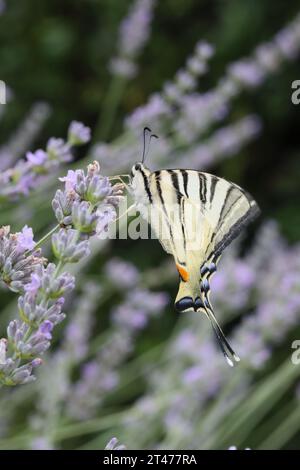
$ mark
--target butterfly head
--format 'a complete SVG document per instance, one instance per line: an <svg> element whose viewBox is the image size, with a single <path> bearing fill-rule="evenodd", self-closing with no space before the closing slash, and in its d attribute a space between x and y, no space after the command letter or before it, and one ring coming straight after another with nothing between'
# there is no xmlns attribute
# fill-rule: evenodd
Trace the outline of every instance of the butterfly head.
<svg viewBox="0 0 300 470"><path fill-rule="evenodd" d="M150 173L149 169L141 162L136 162L132 167L130 175L131 175L131 178L134 178L140 175L146 174Z"/></svg>
<svg viewBox="0 0 300 470"><path fill-rule="evenodd" d="M136 199L142 200L146 191L149 199L149 180L151 172L144 164L146 158L149 150L150 143L152 138L159 138L147 127L145 127L143 133L143 149L142 158L140 162L136 162L132 167L130 175L131 179L130 183L130 187L134 194Z"/></svg>
<svg viewBox="0 0 300 470"><path fill-rule="evenodd" d="M151 172L150 171L143 163L139 162L138 162L133 165L130 175L131 177L131 186L133 189L138 187L141 186L143 187L144 181L149 177Z"/></svg>

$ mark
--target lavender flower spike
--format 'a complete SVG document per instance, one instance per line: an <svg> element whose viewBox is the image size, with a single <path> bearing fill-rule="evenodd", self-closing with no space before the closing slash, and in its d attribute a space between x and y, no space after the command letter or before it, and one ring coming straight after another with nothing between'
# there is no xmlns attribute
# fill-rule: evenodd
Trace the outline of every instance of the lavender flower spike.
<svg viewBox="0 0 300 470"><path fill-rule="evenodd" d="M51 344L53 328L65 318L62 308L64 303L64 296L75 288L75 278L68 272L61 272L62 267L67 263L77 262L83 257L89 255L89 238L100 231L105 229L111 217L106 214L114 214L122 193L122 185L111 186L109 180L101 175L99 163L95 162L88 166L86 174L83 170L69 171L65 179L65 191L58 190L52 203L53 209L62 229L52 235L53 253L58 261L57 265L41 257L41 250L35 250L34 234L31 228L26 225L20 233L11 234L8 226L0 228L0 279L11 289L21 294L18 300L19 318L11 321L7 329L7 338L0 339L0 384L10 386L28 383L34 380L33 369L41 364L39 356L45 352ZM47 149L49 159L54 158L60 159L68 158L69 145L60 139L51 139ZM29 159L33 165L39 163L40 154L32 155ZM86 132L80 125L79 131Z"/></svg>
<svg viewBox="0 0 300 470"><path fill-rule="evenodd" d="M69 127L68 132L68 143L71 145L75 146L84 144L89 142L91 138L91 131L89 127L85 126L80 122L76 121L72 121Z"/></svg>
<svg viewBox="0 0 300 470"><path fill-rule="evenodd" d="M106 230L107 226L115 217L116 212L115 208L119 203L122 197L123 185L117 184L112 186L108 178L100 175L100 167L99 162L95 161L87 167L87 172L80 170L69 170L66 177L60 178L65 184L65 188L64 192L58 189L52 202L52 206L56 217L60 225L77 230L82 236L87 235L91 236Z"/></svg>
<svg viewBox="0 0 300 470"><path fill-rule="evenodd" d="M41 251L39 250L34 251L26 255L26 251L34 249L35 244L33 240L33 233L31 228L25 226L20 233L12 234L10 232L10 227L5 226L0 228L0 280L13 291L20 293L24 291L24 286L30 282L31 276L37 266L42 266L45 260L41 256Z"/></svg>
<svg viewBox="0 0 300 470"><path fill-rule="evenodd" d="M0 173L0 196L5 200L14 200L23 195L28 195L32 189L36 188L45 177L51 174L55 171L64 163L69 162L73 159L72 152L72 147L88 142L90 139L90 129L79 122L74 121L69 125L68 137L68 141L61 138L50 138L47 143L46 150L39 149L34 152L26 152L26 160L20 160L11 168L5 170Z"/></svg>
<svg viewBox="0 0 300 470"><path fill-rule="evenodd" d="M150 34L150 29L155 1L153 0L136 0L130 8L129 12L121 24L119 34L119 49L118 56L113 58L110 63L110 69L113 74L129 78L133 77L136 74L137 68L135 61L137 57L147 41Z"/></svg>
<svg viewBox="0 0 300 470"><path fill-rule="evenodd" d="M57 233L52 236L52 248L56 258L66 263L75 263L84 257L88 256L90 252L89 245L87 240L80 241L80 232L75 230L70 229L68 230L62 229Z"/></svg>

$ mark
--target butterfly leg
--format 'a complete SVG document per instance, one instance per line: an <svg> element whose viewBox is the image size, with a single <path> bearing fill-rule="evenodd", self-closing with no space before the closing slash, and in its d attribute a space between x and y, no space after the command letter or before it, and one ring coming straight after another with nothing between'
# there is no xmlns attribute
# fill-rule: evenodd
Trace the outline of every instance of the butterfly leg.
<svg viewBox="0 0 300 470"><path fill-rule="evenodd" d="M133 204L124 212L116 219L115 218L115 222L119 221L120 219L130 212L130 210L134 208L136 205L135 203Z"/></svg>
<svg viewBox="0 0 300 470"><path fill-rule="evenodd" d="M129 193L130 191L130 189L128 184L124 182L124 180L120 177L125 176L129 176L127 175L115 175L117 176L109 177L109 179L110 181L115 180L117 180L121 182L127 190Z"/></svg>

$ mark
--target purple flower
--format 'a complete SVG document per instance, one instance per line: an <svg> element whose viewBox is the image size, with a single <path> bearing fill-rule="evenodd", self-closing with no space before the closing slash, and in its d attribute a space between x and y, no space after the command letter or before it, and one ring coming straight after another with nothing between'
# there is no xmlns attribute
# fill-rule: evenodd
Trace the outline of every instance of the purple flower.
<svg viewBox="0 0 300 470"><path fill-rule="evenodd" d="M122 289L127 288L131 288L136 285L139 280L140 276L139 277L139 272L135 266L130 263L117 258L113 258L107 263L106 268L106 273L109 279L114 285L118 287L118 286Z"/></svg>
<svg viewBox="0 0 300 470"><path fill-rule="evenodd" d="M110 68L112 72L127 78L131 78L134 75L137 68L135 62L137 56L144 46L150 34L150 27L153 14L152 12L155 4L154 0L135 0L130 9L128 14L122 22L120 27L119 36L119 47L118 56L113 58L110 64Z"/></svg>
<svg viewBox="0 0 300 470"><path fill-rule="evenodd" d="M60 181L65 183L65 190L68 191L74 190L77 180L77 174L76 172L72 170L68 170L67 175L67 176L59 178Z"/></svg>
<svg viewBox="0 0 300 470"><path fill-rule="evenodd" d="M0 228L0 278L12 291L21 293L24 289L24 286L29 283L31 279L31 275L34 271L37 265L42 265L44 261L39 250L37 250L30 254L26 253L26 249L30 250L34 248L33 235L32 230L25 226L21 233L11 234L10 231L10 227L7 226Z"/></svg>
<svg viewBox="0 0 300 470"><path fill-rule="evenodd" d="M7 344L7 340L5 338L1 338L3 339L0 339L0 364L5 364L6 360Z"/></svg>
<svg viewBox="0 0 300 470"><path fill-rule="evenodd" d="M31 363L32 367L35 368L40 366L41 364L42 366L43 360L40 358L36 358L32 360Z"/></svg>
<svg viewBox="0 0 300 470"><path fill-rule="evenodd" d="M41 450L53 450L53 446L47 438L43 436L39 436L39 437L34 438L31 443L31 449L34 450L40 451Z"/></svg>
<svg viewBox="0 0 300 470"><path fill-rule="evenodd" d="M31 276L31 281L27 284L24 287L25 292L35 295L40 287L41 283L40 277L35 273L32 273Z"/></svg>
<svg viewBox="0 0 300 470"><path fill-rule="evenodd" d="M52 137L53 138L50 138L47 144L47 148L46 149L50 160L51 160L57 165L64 162L68 162L72 160L72 157L70 145L60 138L56 138Z"/></svg>
<svg viewBox="0 0 300 470"><path fill-rule="evenodd" d="M72 121L69 127L68 132L68 143L71 145L79 145L84 144L90 141L91 137L91 131L89 127L85 126L80 122L76 121Z"/></svg>
<svg viewBox="0 0 300 470"><path fill-rule="evenodd" d="M257 62L249 60L241 60L230 65L229 69L229 73L232 78L243 85L247 87L256 87L261 84L264 79L264 71Z"/></svg>
<svg viewBox="0 0 300 470"><path fill-rule="evenodd" d="M51 332L52 332L54 326L53 323L47 320L40 325L39 331L46 339L51 340L52 336Z"/></svg>
<svg viewBox="0 0 300 470"><path fill-rule="evenodd" d="M44 164L48 157L48 154L43 150L39 149L34 152L35 153L29 152L27 152L26 155L27 161L33 165L34 166L40 166Z"/></svg>
<svg viewBox="0 0 300 470"><path fill-rule="evenodd" d="M125 450L126 448L126 446L122 445L120 445L118 439L115 437L113 437L107 444L105 447L105 450Z"/></svg>
<svg viewBox="0 0 300 470"><path fill-rule="evenodd" d="M35 244L33 240L33 232L32 228L31 228L26 225L25 225L22 230L18 235L17 233L17 248L19 252L25 252L26 250L30 250L30 251L34 248Z"/></svg>
<svg viewBox="0 0 300 470"><path fill-rule="evenodd" d="M209 43L205 41L201 41L197 43L196 48L196 53L198 57L202 59L206 59L206 60L210 58L214 55L215 50L214 46Z"/></svg>

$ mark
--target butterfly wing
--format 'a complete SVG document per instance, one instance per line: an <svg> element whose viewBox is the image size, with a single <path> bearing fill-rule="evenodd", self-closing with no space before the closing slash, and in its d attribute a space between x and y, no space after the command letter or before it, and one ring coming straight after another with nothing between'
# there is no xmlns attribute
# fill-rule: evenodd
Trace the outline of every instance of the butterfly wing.
<svg viewBox="0 0 300 470"><path fill-rule="evenodd" d="M243 228L259 214L258 206L252 197L245 191L235 184L210 174L191 170L163 170L152 174L150 187L154 198L154 208L157 212L152 219L152 225L156 234L167 252L172 254L176 253L180 254L179 259L186 261L186 251L198 251L200 257L210 259L212 255L219 257L224 249L237 237ZM160 214L160 227L155 221L157 214ZM162 237L163 232L166 236Z"/></svg>
<svg viewBox="0 0 300 470"><path fill-rule="evenodd" d="M233 365L228 353L237 361L239 360L227 341L215 317L209 298L209 278L216 270L216 265L224 249L241 231L245 226L259 214L258 206L251 196L237 185L210 174L191 170L163 170L152 173L147 181L148 189L151 195L151 210L150 223L153 230L166 252L173 255L180 278L180 284L175 303L176 309L181 312L190 311L203 311L209 318L221 348L229 364Z"/></svg>
<svg viewBox="0 0 300 470"><path fill-rule="evenodd" d="M208 317L221 349L229 365L233 366L233 360L237 362L240 360L231 347L217 321L209 298L210 288L209 280L216 270L216 266L224 249L236 238L244 227L260 214L259 208L251 195L235 184L207 173L180 171L184 191L188 200L192 202L198 210L200 227L196 226L202 233L198 249L188 243L186 257L190 262L190 271L194 273L192 285L187 286L181 283L175 304L180 311L186 311L186 306L190 309L194 306L194 310L204 312ZM195 295L197 279L200 284L200 296ZM187 287L189 292L188 299L192 298L193 302L187 300Z"/></svg>
<svg viewBox="0 0 300 470"><path fill-rule="evenodd" d="M186 250L186 237L184 221L184 214L182 210L183 198L180 192L174 190L170 173L165 170L151 174L150 185L149 185L152 196L152 203L150 209L150 224L153 231L167 253L172 254L177 264L185 266Z"/></svg>

